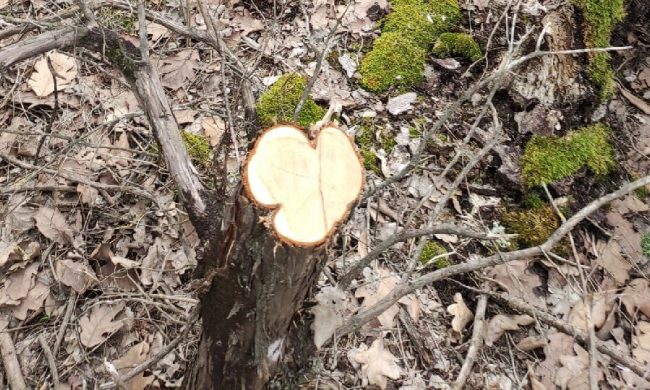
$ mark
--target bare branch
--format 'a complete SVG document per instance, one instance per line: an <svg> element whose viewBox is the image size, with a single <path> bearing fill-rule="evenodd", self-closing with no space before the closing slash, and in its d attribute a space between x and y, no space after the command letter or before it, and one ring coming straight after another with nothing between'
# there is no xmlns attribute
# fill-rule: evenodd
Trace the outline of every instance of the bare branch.
<svg viewBox="0 0 650 390"><path fill-rule="evenodd" d="M447 267L421 276L413 280L405 280L397 286L394 290L371 307L355 315L336 330L336 335L344 335L356 330L386 310L403 297L431 283L457 275L477 271L492 266L524 258L537 256L549 251L558 242L594 211L608 203L650 183L650 175L623 186L619 189L600 198L590 203L561 225L548 239L545 243L537 247L503 253L487 257L470 260L464 263Z"/></svg>

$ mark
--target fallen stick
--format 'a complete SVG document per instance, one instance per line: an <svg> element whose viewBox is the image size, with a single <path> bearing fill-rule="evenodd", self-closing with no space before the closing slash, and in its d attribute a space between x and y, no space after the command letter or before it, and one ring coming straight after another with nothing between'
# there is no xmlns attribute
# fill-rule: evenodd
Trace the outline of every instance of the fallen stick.
<svg viewBox="0 0 650 390"><path fill-rule="evenodd" d="M0 354L2 358L9 386L13 390L27 390L27 386L26 386L16 352L14 344L7 330L0 332Z"/></svg>
<svg viewBox="0 0 650 390"><path fill-rule="evenodd" d="M472 370L476 356L478 352L483 344L485 323L485 315L487 304L487 296L482 294L479 298L474 316L474 320L472 336L467 354L458 377L455 382L454 387L455 390L462 390Z"/></svg>

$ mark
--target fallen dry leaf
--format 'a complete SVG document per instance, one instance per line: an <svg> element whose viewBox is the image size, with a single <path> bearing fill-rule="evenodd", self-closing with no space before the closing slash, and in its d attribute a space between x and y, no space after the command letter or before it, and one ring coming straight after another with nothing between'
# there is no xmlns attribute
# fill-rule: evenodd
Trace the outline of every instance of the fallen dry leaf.
<svg viewBox="0 0 650 390"><path fill-rule="evenodd" d="M186 49L179 52L172 56L163 59L160 68L160 72L163 86L164 86L173 90L178 90L189 81L193 80L195 76L194 72L199 66L199 56L198 51L191 49Z"/></svg>
<svg viewBox="0 0 650 390"><path fill-rule="evenodd" d="M148 342L144 341L137 344L132 347L122 356L114 361L113 364L120 374L124 375L137 366L144 362L148 358L150 351L150 346ZM156 377L152 375L145 377L143 373L140 373L128 382L126 388L128 390L140 390L153 383Z"/></svg>
<svg viewBox="0 0 650 390"><path fill-rule="evenodd" d="M599 247L605 246L596 260L597 264L603 267L616 281L619 285L623 285L629 277L629 272L633 265L624 257L622 252L623 250L617 240L611 240L606 244L598 243Z"/></svg>
<svg viewBox="0 0 650 390"><path fill-rule="evenodd" d="M42 97L47 96L54 91L54 79L47 62L49 58L56 75L57 83L57 89L60 90L71 83L75 78L77 74L77 67L75 58L57 52L53 52L38 60L34 66L34 71L31 75L27 83L37 96Z"/></svg>
<svg viewBox="0 0 650 390"><path fill-rule="evenodd" d="M8 262L13 261L19 260L20 258L18 251L19 247L17 242L13 241L5 241L0 238L0 269L5 266Z"/></svg>
<svg viewBox="0 0 650 390"><path fill-rule="evenodd" d="M120 303L113 305L101 304L92 308L90 313L81 317L79 321L79 325L81 329L80 336L81 343L86 347L91 348L102 343L114 333L121 329L123 325L122 321L114 321L115 316L122 311L125 305L124 303Z"/></svg>
<svg viewBox="0 0 650 390"><path fill-rule="evenodd" d="M97 280L96 276L93 270L85 264L69 259L64 259L56 262L55 268L57 276L60 282L76 291L77 293L82 294L89 288L94 285Z"/></svg>
<svg viewBox="0 0 650 390"><path fill-rule="evenodd" d="M38 263L34 262L25 267L14 272L9 275L5 284L4 293L0 295L0 302L6 299L14 301L19 301L27 296L29 291L33 284L33 276L38 272Z"/></svg>
<svg viewBox="0 0 650 390"><path fill-rule="evenodd" d="M597 293L592 297L591 320L596 329L598 329L602 327L606 320L609 312L615 303L613 295L610 293ZM574 305L569 313L568 322L572 325L584 331L588 331L588 325L586 309L587 309L585 299L583 298Z"/></svg>
<svg viewBox="0 0 650 390"><path fill-rule="evenodd" d="M361 305L363 309L369 308L384 297L389 294L400 281L399 277L386 268L380 267L378 271L377 279L358 288L355 292L355 297L364 299ZM394 326L394 317L399 313L399 308L397 305L393 305L377 317L377 318L383 328L390 328Z"/></svg>
<svg viewBox="0 0 650 390"><path fill-rule="evenodd" d="M650 322L640 321L636 325L634 334L632 338L632 352L635 359L640 363L644 365L650 363Z"/></svg>
<svg viewBox="0 0 650 390"><path fill-rule="evenodd" d="M560 356L572 354L575 341L572 337L563 333L557 332L548 336L548 342L544 348L544 352L545 360L536 367L536 374L546 389L555 389L555 379L557 371L560 366Z"/></svg>
<svg viewBox="0 0 650 390"><path fill-rule="evenodd" d="M453 315L454 317L452 320L452 328L457 334L461 334L465 327L471 322L473 318L473 314L464 302L462 295L460 293L456 293L453 300L457 303L452 304L447 307L447 312Z"/></svg>
<svg viewBox="0 0 650 390"><path fill-rule="evenodd" d="M312 324L312 328L314 332L314 343L318 349L332 336L337 327L343 324L343 318L353 312L355 305L351 302L346 293L335 287L328 286L321 289L315 298L318 304L311 309L314 316L314 320Z"/></svg>
<svg viewBox="0 0 650 390"><path fill-rule="evenodd" d="M590 389L589 383L590 379L589 368L589 353L576 343L574 346L575 355L563 355L558 358L562 366L557 371L555 380L555 384L562 389ZM604 374L598 365L595 373L597 382L603 379Z"/></svg>
<svg viewBox="0 0 650 390"><path fill-rule="evenodd" d="M384 348L383 339L378 338L374 341L369 349L365 350L356 349L349 352L349 357L352 363L361 364L361 371L364 383L379 386L381 389L385 389L387 385L387 378L395 380L401 376L402 372L401 368L396 363L398 359L389 351Z"/></svg>
<svg viewBox="0 0 650 390"><path fill-rule="evenodd" d="M38 230L46 237L51 240L63 245L73 242L73 231L70 225L66 221L65 216L55 208L51 208L46 206L41 206L34 216Z"/></svg>
<svg viewBox="0 0 650 390"><path fill-rule="evenodd" d="M485 343L487 346L491 346L507 331L519 330L519 326L525 326L534 323L534 319L528 315L505 315L497 314L489 322L486 333L485 339Z"/></svg>
<svg viewBox="0 0 650 390"><path fill-rule="evenodd" d="M222 118L215 116L211 116L203 119L201 123L203 130L204 134L208 139L211 146L214 147L218 145L223 137L226 129L226 124Z"/></svg>
<svg viewBox="0 0 650 390"><path fill-rule="evenodd" d="M49 295L50 291L50 286L38 278L35 279L33 287L32 287L27 295L17 307L13 308L13 313L15 318L22 321L26 319L29 311L39 311L43 307L43 303Z"/></svg>
<svg viewBox="0 0 650 390"><path fill-rule="evenodd" d="M542 286L542 281L539 275L532 271L531 266L534 261L528 260L517 260L507 263L494 266L488 273L489 276L498 282L500 286L504 289L511 295L524 300L538 307L543 307L545 303L543 298L536 293L537 289Z"/></svg>
<svg viewBox="0 0 650 390"><path fill-rule="evenodd" d="M638 311L650 318L650 289L648 280L641 278L630 281L621 294L621 300L627 312L632 318L636 318Z"/></svg>

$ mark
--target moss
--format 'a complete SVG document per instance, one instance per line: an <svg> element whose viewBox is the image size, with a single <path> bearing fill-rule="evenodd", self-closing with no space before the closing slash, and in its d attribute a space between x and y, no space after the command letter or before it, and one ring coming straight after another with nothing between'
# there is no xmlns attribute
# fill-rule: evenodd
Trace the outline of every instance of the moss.
<svg viewBox="0 0 650 390"><path fill-rule="evenodd" d="M646 232L642 237L641 242L641 248L642 252L645 257L650 258L650 232Z"/></svg>
<svg viewBox="0 0 650 390"><path fill-rule="evenodd" d="M546 203L538 192L531 190L525 194L522 200L523 206L529 209L535 209L543 207L547 204Z"/></svg>
<svg viewBox="0 0 650 390"><path fill-rule="evenodd" d="M372 92L382 92L393 86L399 87L404 86L409 87L424 81L424 66L426 51L415 44L411 39L399 32L390 32L383 34L375 40L373 48L364 58L359 69L361 76L361 85L366 89Z"/></svg>
<svg viewBox="0 0 650 390"><path fill-rule="evenodd" d="M560 221L551 205L535 209L518 211L511 211L503 213L501 217L501 221L509 233L519 234L515 241L525 247L530 247L539 245L545 242L550 236L560 225Z"/></svg>
<svg viewBox="0 0 650 390"><path fill-rule="evenodd" d="M278 123L287 122L292 122L295 109L301 98L304 90L307 84L306 78L294 73L290 73L282 76L266 91L259 97L256 107L258 117L262 126L270 126ZM304 104L298 119L298 124L305 127L320 120L325 115L325 110L311 99L307 99Z"/></svg>
<svg viewBox="0 0 650 390"><path fill-rule="evenodd" d="M136 34L135 24L137 19L134 15L128 14L113 8L107 7L102 7L99 11L97 16L99 24L104 28L118 32L125 32L129 34Z"/></svg>
<svg viewBox="0 0 650 390"><path fill-rule="evenodd" d="M544 183L549 183L563 179L574 174L584 166L588 167L597 175L606 175L615 165L614 153L609 141L611 131L606 125L596 124L571 133L561 138L553 136L548 137L540 136L534 136L527 144L522 160L522 178L527 185L538 185Z"/></svg>
<svg viewBox="0 0 650 390"><path fill-rule="evenodd" d="M207 138L203 136L184 131L181 134L184 144L192 160L204 167L209 167L211 160L211 147Z"/></svg>
<svg viewBox="0 0 650 390"><path fill-rule="evenodd" d="M114 65L120 69L127 77L133 78L133 74L135 70L135 59L130 57L124 50L121 46L115 46L111 47L107 47L105 51L106 58Z"/></svg>
<svg viewBox="0 0 650 390"><path fill-rule="evenodd" d="M444 254L448 252L445 247L437 242L433 241L428 241L424 246L421 254L419 260L421 264L425 265L433 258ZM444 268L450 265L450 262L447 256L435 260L433 264L436 269Z"/></svg>
<svg viewBox="0 0 650 390"><path fill-rule="evenodd" d="M573 0L576 5L582 10L585 25L584 30L585 45L590 48L605 47L610 46L610 42L612 31L616 24L622 20L625 15L624 0ZM609 53L600 52L589 54L589 64L587 72L590 78L599 88L599 94L602 100L608 99L614 93L613 73L610 63L610 57Z"/></svg>
<svg viewBox="0 0 650 390"><path fill-rule="evenodd" d="M463 33L443 33L437 39L432 50L434 55L439 57L460 56L476 61L482 57L482 52L478 44L471 35Z"/></svg>
<svg viewBox="0 0 650 390"><path fill-rule="evenodd" d="M383 28L383 32L398 32L404 35L412 38L415 43L424 49L429 49L439 35L444 32L449 30L457 23L461 16L459 4L457 0L439 0L423 1L413 0L403 1L392 1L392 11L386 18Z"/></svg>
<svg viewBox="0 0 650 390"><path fill-rule="evenodd" d="M373 148L382 147L387 153L391 153L397 143L395 138L380 132L372 120L364 120L359 126L356 136L356 141L359 147L364 163L365 168L374 172L379 175L381 175L380 161L373 151ZM377 140L377 132L379 134Z"/></svg>

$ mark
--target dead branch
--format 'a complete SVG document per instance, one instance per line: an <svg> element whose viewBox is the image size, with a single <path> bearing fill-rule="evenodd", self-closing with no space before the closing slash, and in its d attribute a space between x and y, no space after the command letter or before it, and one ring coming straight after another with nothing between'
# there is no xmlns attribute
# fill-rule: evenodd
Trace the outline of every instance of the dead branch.
<svg viewBox="0 0 650 390"><path fill-rule="evenodd" d="M548 239L545 243L539 246L511 252L501 253L488 257L479 258L465 263L451 266L423 275L412 280L405 280L397 286L394 290L371 307L351 317L335 331L337 335L345 335L356 330L385 311L403 297L431 283L457 275L472 272L496 265L524 258L537 256L550 251L554 245L592 213L606 204L650 183L650 175L623 186L619 189L600 198L590 203L561 225Z"/></svg>
<svg viewBox="0 0 650 390"><path fill-rule="evenodd" d="M54 386L59 386L59 376L55 360L53 354L48 345L43 335L41 333L38 337L39 344L46 358L52 378L52 382Z"/></svg>
<svg viewBox="0 0 650 390"><path fill-rule="evenodd" d="M459 390L463 389L468 378L472 370L475 359L478 352L483 344L485 321L485 315L487 304L487 295L480 295L475 311L472 336L467 354L458 377L457 378L454 385L454 389Z"/></svg>
<svg viewBox="0 0 650 390"><path fill-rule="evenodd" d="M493 240L505 238L503 236L498 236L493 234L474 231L450 224L442 224L438 226L404 231L394 235L378 244L368 255L353 264L347 272L339 280L338 284L343 289L347 288L356 277L361 274L362 270L381 255L388 249L397 243L410 239L419 237L430 236L437 234L451 234L484 240Z"/></svg>
<svg viewBox="0 0 650 390"><path fill-rule="evenodd" d="M10 335L7 331L0 331L0 354L2 358L8 382L11 390L25 390L27 389L21 369L16 352L14 344Z"/></svg>

